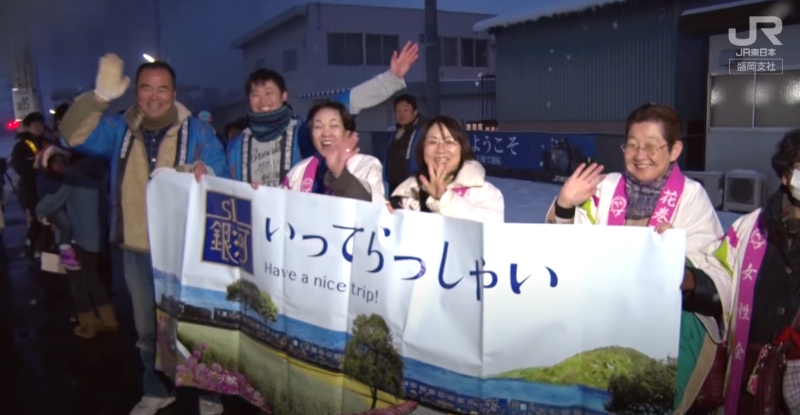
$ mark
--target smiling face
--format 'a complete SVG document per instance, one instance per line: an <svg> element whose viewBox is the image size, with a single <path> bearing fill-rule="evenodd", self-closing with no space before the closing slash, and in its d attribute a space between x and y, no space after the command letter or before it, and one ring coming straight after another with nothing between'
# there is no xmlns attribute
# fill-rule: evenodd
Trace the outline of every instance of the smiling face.
<svg viewBox="0 0 800 415"><path fill-rule="evenodd" d="M336 145L350 133L344 126L340 113L334 109L330 108L322 108L317 111L312 120L312 134L314 146L321 155L325 157L330 148Z"/></svg>
<svg viewBox="0 0 800 415"><path fill-rule="evenodd" d="M638 180L645 183L657 180L664 176L667 172L671 163L676 161L682 152L682 143L678 141L669 149L662 124L658 122L647 121L633 124L629 128L627 141L623 148L626 167L627 171Z"/></svg>
<svg viewBox="0 0 800 415"><path fill-rule="evenodd" d="M418 111L409 103L405 101L399 101L395 106L395 115L397 124L403 126L408 125L414 121L418 114Z"/></svg>
<svg viewBox="0 0 800 415"><path fill-rule="evenodd" d="M265 113L282 108L288 97L287 91L281 91L279 87L273 81L269 81L252 84L248 97L251 111L255 113Z"/></svg>
<svg viewBox="0 0 800 415"><path fill-rule="evenodd" d="M432 167L436 170L443 171L446 175L450 175L456 172L461 162L461 144L443 124L433 124L428 130L425 137L424 146L424 160L426 165Z"/></svg>
<svg viewBox="0 0 800 415"><path fill-rule="evenodd" d="M146 117L152 119L159 118L166 114L174 105L176 94L174 83L170 72L162 68L148 68L141 71L138 76L137 87L136 91L138 107Z"/></svg>

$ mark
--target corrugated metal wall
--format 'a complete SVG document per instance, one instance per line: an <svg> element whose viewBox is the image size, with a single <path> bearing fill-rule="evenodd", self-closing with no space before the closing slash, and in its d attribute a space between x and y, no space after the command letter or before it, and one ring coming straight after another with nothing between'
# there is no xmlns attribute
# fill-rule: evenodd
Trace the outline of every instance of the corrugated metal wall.
<svg viewBox="0 0 800 415"><path fill-rule="evenodd" d="M623 3L580 14L514 27L496 34L497 111L499 122L573 121L609 121L624 120L632 109L646 102L676 103L676 58L678 47L678 21L681 7L671 1L654 1Z"/></svg>

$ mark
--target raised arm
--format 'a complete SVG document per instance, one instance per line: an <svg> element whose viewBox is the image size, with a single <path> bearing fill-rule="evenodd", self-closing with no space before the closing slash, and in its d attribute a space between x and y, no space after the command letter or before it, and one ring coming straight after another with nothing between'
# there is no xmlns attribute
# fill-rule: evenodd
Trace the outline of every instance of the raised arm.
<svg viewBox="0 0 800 415"><path fill-rule="evenodd" d="M109 159L113 151L115 140L122 138L117 136L121 127L119 123L125 123L121 116L109 117L102 117L103 112L108 108L110 101L122 96L130 83L130 78L123 75L123 63L116 55L108 54L100 59L95 91L80 96L72 107L66 113L60 125L61 136L64 143L78 152L94 157Z"/></svg>
<svg viewBox="0 0 800 415"><path fill-rule="evenodd" d="M376 106L385 101L406 87L404 77L418 58L419 46L409 41L399 53L395 51L391 61L390 69L383 73L351 89L335 96L332 99L345 105L351 114L356 115L363 110Z"/></svg>

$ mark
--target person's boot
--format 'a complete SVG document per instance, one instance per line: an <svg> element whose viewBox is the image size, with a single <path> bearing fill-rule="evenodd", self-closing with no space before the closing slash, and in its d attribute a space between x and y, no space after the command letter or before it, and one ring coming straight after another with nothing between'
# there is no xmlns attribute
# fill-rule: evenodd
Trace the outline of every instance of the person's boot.
<svg viewBox="0 0 800 415"><path fill-rule="evenodd" d="M119 329L119 324L116 318L114 310L111 304L107 304L97 308L99 319L100 325L96 328L100 331L115 331Z"/></svg>
<svg viewBox="0 0 800 415"><path fill-rule="evenodd" d="M95 316L93 312L88 312L84 313L77 313L78 320L78 324L74 330L74 335L85 338L95 338L97 330L96 325L96 320Z"/></svg>

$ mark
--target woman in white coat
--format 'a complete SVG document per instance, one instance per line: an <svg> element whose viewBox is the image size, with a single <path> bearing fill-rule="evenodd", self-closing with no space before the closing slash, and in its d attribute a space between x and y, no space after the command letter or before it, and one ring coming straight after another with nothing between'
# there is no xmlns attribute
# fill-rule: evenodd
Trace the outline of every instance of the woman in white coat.
<svg viewBox="0 0 800 415"><path fill-rule="evenodd" d="M672 227L685 230L687 237L686 252L687 264L702 264L707 261L705 251L724 234L719 220L707 194L702 185L683 176L676 162L682 151L680 119L676 111L667 105L647 104L634 110L628 118L626 128L627 140L622 146L626 170L622 173L601 174L604 167L594 164L589 166L581 165L565 183L547 215L547 223L612 226L650 226L660 233ZM695 402L707 373L716 357L717 346L725 337L723 318L725 311L719 296L726 299L731 288L730 279L704 276L695 277L686 271L681 289L684 295L676 402L677 414L683 414L691 407L703 406L704 402Z"/></svg>
<svg viewBox="0 0 800 415"><path fill-rule="evenodd" d="M481 164L475 160L468 137L458 122L451 117L439 116L428 121L421 131L419 141L415 149L415 155L420 170L418 174L402 182L393 193L389 207L435 213L445 216L482 222L504 222L504 200L501 191L485 180L485 171Z"/></svg>
<svg viewBox="0 0 800 415"><path fill-rule="evenodd" d="M311 193L324 194L378 203L385 203L382 165L377 158L367 155L358 154L356 127L354 120L343 105L337 102L329 101L314 106L310 111L307 119L316 151L314 155L301 161L289 171L282 183L282 187L292 190Z"/></svg>

